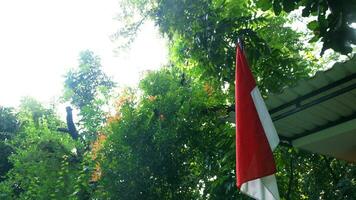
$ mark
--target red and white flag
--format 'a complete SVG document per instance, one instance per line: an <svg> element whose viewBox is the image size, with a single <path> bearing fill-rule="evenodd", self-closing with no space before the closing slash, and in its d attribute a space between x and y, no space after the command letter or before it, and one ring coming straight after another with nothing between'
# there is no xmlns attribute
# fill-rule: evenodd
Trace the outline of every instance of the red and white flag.
<svg viewBox="0 0 356 200"><path fill-rule="evenodd" d="M272 152L278 146L279 139L272 121L252 74L249 68L243 52L240 47L237 47L236 60L236 87L235 94L236 102L235 106L236 114L236 166L237 186L241 192L246 194L251 197L261 200L278 200L280 199L275 176L276 168Z"/></svg>

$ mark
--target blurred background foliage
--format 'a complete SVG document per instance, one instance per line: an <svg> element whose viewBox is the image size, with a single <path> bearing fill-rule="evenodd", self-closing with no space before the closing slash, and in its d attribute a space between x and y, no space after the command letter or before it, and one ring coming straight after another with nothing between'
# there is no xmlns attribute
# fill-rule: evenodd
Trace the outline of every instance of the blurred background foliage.
<svg viewBox="0 0 356 200"><path fill-rule="evenodd" d="M241 0L120 0L122 12L118 18L125 26L113 36L127 39L123 46L129 45L145 20L152 20L169 43L170 62L157 71L146 72L137 88L124 88L115 99L115 112L109 112L114 94L115 83L102 70L100 58L90 51L80 53L79 66L69 71L65 76L63 101L69 103L78 114L77 127L82 140L73 140L68 133L57 131L67 125L57 116L55 106L46 106L29 97L25 98L17 109L0 107L0 199L193 199L250 199L240 194L235 185L235 125L228 120L234 100L234 74L236 38L242 38L249 63L264 96L272 92L280 92L284 87L296 84L299 79L311 76L315 71L324 67L320 65L319 58L313 54L313 43L322 42L321 54L328 48L349 56L353 55L354 36L349 34L354 30L350 25L354 20L354 14L349 12L355 5L355 1L340 1L339 5L327 0L323 1ZM356 168L354 164L280 145L275 154L278 169L277 178L282 199L356 199ZM303 17L316 16L308 25L315 37L308 43L301 39L306 35L291 28L292 20L288 13L301 8ZM342 32L346 37L339 37Z"/></svg>

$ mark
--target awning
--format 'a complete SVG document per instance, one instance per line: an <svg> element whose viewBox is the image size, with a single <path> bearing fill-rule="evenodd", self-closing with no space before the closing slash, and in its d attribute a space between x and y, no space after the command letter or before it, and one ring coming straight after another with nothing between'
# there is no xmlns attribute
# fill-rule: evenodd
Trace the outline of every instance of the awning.
<svg viewBox="0 0 356 200"><path fill-rule="evenodd" d="M344 63L336 63L333 67L326 71L318 72L313 77L299 81L296 86L284 89L282 93L278 94L270 94L267 99L266 103L271 115L280 138L285 142L295 147L319 154L328 155L337 158L349 161L356 162L356 56L352 59Z"/></svg>

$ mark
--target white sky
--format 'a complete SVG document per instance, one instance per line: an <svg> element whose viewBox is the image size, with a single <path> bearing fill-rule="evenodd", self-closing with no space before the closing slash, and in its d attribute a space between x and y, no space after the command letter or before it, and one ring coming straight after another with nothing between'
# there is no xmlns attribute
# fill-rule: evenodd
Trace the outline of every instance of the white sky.
<svg viewBox="0 0 356 200"><path fill-rule="evenodd" d="M101 57L103 67L105 72L112 77L120 86L137 84L140 72L147 69L156 69L167 62L167 53L166 42L160 36L152 23L145 24L141 32L129 51L119 56L113 52L116 46L108 37L118 29L119 23L113 18L120 11L116 0L0 0L0 105L11 106L17 106L21 97L29 95L43 102L47 102L61 95L63 84L63 76L68 69L78 66L78 56L80 51L89 49Z"/></svg>

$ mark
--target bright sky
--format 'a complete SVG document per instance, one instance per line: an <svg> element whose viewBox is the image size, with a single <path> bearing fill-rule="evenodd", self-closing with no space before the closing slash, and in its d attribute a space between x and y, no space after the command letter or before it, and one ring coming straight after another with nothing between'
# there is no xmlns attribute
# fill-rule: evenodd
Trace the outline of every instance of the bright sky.
<svg viewBox="0 0 356 200"><path fill-rule="evenodd" d="M119 23L113 18L120 12L117 0L9 0L0 2L0 105L11 106L17 106L21 97L29 95L43 102L47 102L61 95L63 84L63 76L68 69L78 66L78 56L80 51L89 49L101 57L103 67L105 72L121 85L134 85L138 82L141 70L156 69L167 62L167 54L166 42L160 36L152 23L145 24L132 47L128 52L118 55L113 52L116 46L108 37L118 29Z"/></svg>

